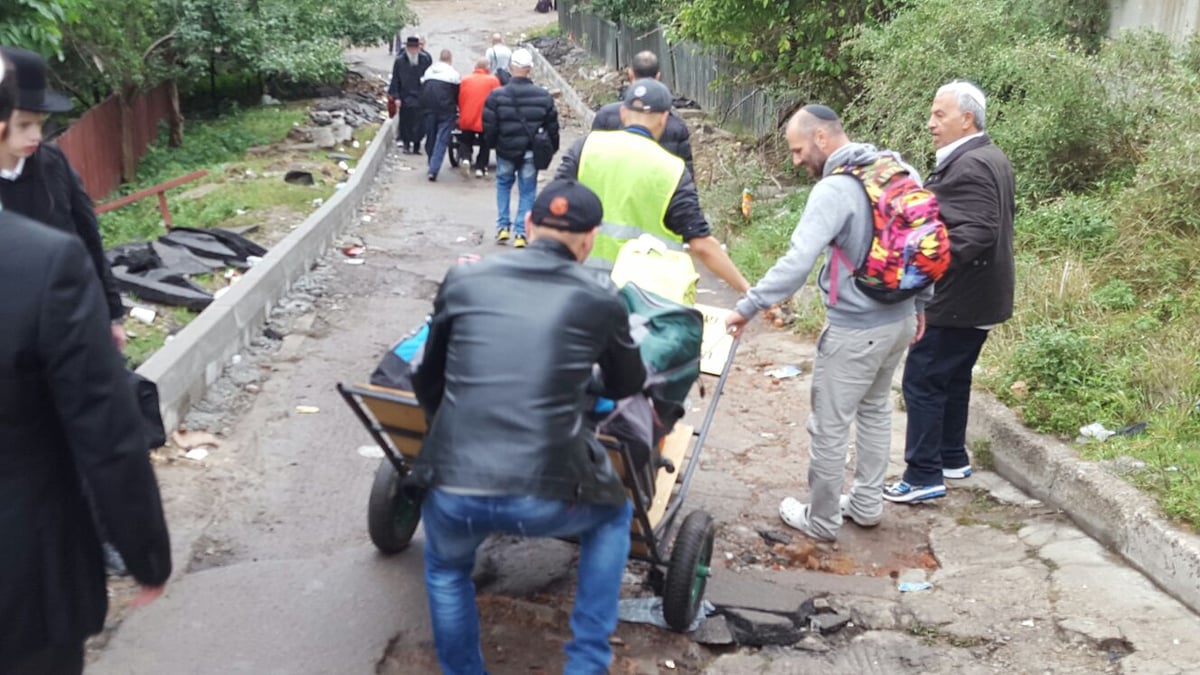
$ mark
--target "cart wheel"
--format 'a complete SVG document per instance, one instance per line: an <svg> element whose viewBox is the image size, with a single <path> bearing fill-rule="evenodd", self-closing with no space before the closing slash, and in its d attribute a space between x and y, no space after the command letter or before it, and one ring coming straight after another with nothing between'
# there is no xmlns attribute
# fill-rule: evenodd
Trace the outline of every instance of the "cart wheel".
<svg viewBox="0 0 1200 675"><path fill-rule="evenodd" d="M401 477L392 462L385 458L381 462L376 472L369 499L368 510L368 527L370 538L378 550L385 554L393 554L404 550L410 542L420 521L420 504L410 500L399 491Z"/></svg>
<svg viewBox="0 0 1200 675"><path fill-rule="evenodd" d="M671 628L680 632L686 631L694 619L702 601L710 569L715 531L712 516L703 511L694 511L685 518L675 540L664 585L663 602L664 618Z"/></svg>
<svg viewBox="0 0 1200 675"><path fill-rule="evenodd" d="M448 158L451 168L455 169L459 169L459 152L460 148L459 144L461 136L457 133L452 133L447 146Z"/></svg>

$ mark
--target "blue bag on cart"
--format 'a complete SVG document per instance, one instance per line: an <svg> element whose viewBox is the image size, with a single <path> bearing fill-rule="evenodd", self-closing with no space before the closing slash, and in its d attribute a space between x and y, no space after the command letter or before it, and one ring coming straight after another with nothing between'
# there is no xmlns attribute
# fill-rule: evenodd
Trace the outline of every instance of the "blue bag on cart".
<svg viewBox="0 0 1200 675"><path fill-rule="evenodd" d="M369 379L369 384L411 392L413 388L411 376L412 370L411 365L423 352L429 332L428 318L421 326L404 337L387 352Z"/></svg>

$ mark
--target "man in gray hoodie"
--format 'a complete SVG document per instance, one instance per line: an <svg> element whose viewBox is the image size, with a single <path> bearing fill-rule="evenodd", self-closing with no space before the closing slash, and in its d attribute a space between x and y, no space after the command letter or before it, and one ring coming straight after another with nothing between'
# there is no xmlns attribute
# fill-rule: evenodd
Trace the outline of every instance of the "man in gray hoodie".
<svg viewBox="0 0 1200 675"><path fill-rule="evenodd" d="M924 326L924 305L932 295L932 286L915 297L892 304L881 303L860 292L852 277L853 270L825 263L818 275L818 286L825 299L827 319L818 339L811 384L811 414L807 426L810 436L809 505L789 496L779 506L783 521L814 540L834 541L845 516L864 528L880 523L883 511L882 489L889 458L891 431L890 387L893 373L909 344L920 339ZM787 252L737 304L726 320L729 331L737 335L754 315L785 300L805 284L820 255L836 245L850 261L864 261L873 235L873 207L857 177L832 172L840 166L872 164L881 154L872 145L850 142L836 113L825 105L806 105L790 119L786 133L794 164L821 180L813 187ZM849 495L841 495L851 421L857 424L855 477ZM830 284L836 284L835 303L830 302Z"/></svg>

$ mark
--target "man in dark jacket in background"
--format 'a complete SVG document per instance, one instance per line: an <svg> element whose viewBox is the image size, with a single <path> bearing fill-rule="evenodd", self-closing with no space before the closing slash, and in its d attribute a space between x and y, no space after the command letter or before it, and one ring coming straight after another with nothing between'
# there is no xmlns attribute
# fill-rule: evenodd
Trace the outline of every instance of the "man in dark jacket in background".
<svg viewBox="0 0 1200 675"><path fill-rule="evenodd" d="M95 520L100 521L142 589L133 604L142 605L159 596L171 572L170 548L157 485L146 451L148 443L129 382L110 335L108 313L85 248L76 237L0 209L0 312L6 327L0 334L0 542L0 673L65 675L82 672L84 639L102 630L107 610L105 571ZM17 96L10 65L0 58L0 138L4 133Z"/></svg>
<svg viewBox="0 0 1200 675"><path fill-rule="evenodd" d="M421 83L426 71L432 64L432 58L422 50L420 40L417 36L411 36L406 39L405 50L395 59L388 94L395 99L399 107L398 144L407 154L418 154L421 140L423 119L420 107Z"/></svg>
<svg viewBox="0 0 1200 675"><path fill-rule="evenodd" d="M423 76L420 104L424 114L425 138L425 147L428 158L428 181L436 181L443 162L446 157L451 134L457 123L459 89L461 77L452 64L452 53L444 48L439 55L439 62L430 67Z"/></svg>
<svg viewBox="0 0 1200 675"><path fill-rule="evenodd" d="M690 132L685 121L672 110L662 134L658 140L659 144L670 153L684 160L688 172L694 174L692 149L690 143ZM644 51L636 54L627 70L627 76L630 83L645 78L661 80L661 73L657 56L651 51ZM622 126L620 111L623 103L619 101L602 106L594 116L592 130L620 130Z"/></svg>
<svg viewBox="0 0 1200 675"><path fill-rule="evenodd" d="M612 282L589 273L579 264L589 253L604 212L596 195L575 181L555 181L547 185L532 206L529 225L533 241L526 253L490 257L475 264L451 268L438 291L422 360L414 364L413 390L432 420L411 479L428 491L421 506L425 535L425 577L437 654L443 672L474 675L485 672L480 645L480 626L471 575L477 548L491 532L550 537L578 536L581 544L577 587L565 673L607 673L612 656L609 637L617 624L618 596L628 553L631 509L624 486L586 420L591 391L616 400L638 392L646 372L629 330L629 316ZM513 358L513 345L520 345L527 358Z"/></svg>
<svg viewBox="0 0 1200 675"><path fill-rule="evenodd" d="M512 77L509 83L492 92L485 103L483 121L485 138L496 154L497 221L496 242L503 245L511 239L515 248L522 248L526 246L525 219L533 203L537 188L537 170L533 157L533 135L543 128L551 141L554 152L558 151L560 142L558 114L552 96L543 88L534 84L530 78L533 63L532 54L524 48L513 51L510 63ZM514 181L518 187L518 205L515 220L511 211L511 194Z"/></svg>
<svg viewBox="0 0 1200 675"><path fill-rule="evenodd" d="M946 275L935 286L935 296L926 309L926 335L910 349L904 370L903 391L907 409L906 468L903 479L885 490L885 498L901 504L946 496L945 479L966 479L972 472L965 441L973 369L990 329L1012 317L1015 283L1013 228L1015 209L1015 178L1009 159L985 134L986 97L978 87L966 81L954 81L937 90L928 125L935 144L937 164L925 184L938 198L941 216L950 231L951 263Z"/></svg>

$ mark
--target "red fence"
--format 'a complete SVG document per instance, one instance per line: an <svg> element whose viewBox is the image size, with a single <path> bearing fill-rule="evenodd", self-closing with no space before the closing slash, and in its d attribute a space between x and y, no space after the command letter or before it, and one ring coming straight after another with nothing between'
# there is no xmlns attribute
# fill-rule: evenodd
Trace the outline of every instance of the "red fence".
<svg viewBox="0 0 1200 675"><path fill-rule="evenodd" d="M56 140L81 177L90 196L96 200L102 199L120 185L122 177L122 128L127 124L132 132L135 163L144 155L149 145L156 139L160 122L168 118L170 111L170 102L167 84L162 84L154 89L136 96L127 119L123 116L120 102L115 95L89 110Z"/></svg>

